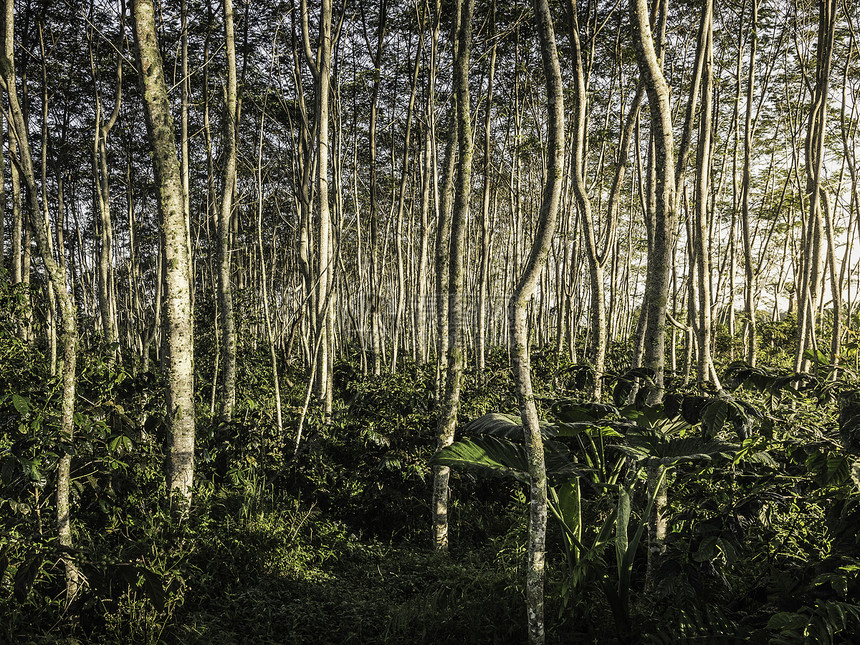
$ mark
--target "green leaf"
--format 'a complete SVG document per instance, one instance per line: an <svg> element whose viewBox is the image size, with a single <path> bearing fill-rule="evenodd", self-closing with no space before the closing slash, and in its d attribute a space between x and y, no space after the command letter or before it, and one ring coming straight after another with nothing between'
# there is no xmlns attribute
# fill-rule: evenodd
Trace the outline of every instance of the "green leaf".
<svg viewBox="0 0 860 645"><path fill-rule="evenodd" d="M557 437L575 437L582 434L585 434L591 437L612 437L619 438L624 436L614 428L630 429L637 426L628 422L609 422L613 425L596 425L592 422L576 422L572 423L562 422L558 426Z"/></svg>
<svg viewBox="0 0 860 645"><path fill-rule="evenodd" d="M630 495L627 489L621 487L619 491L619 497L616 512L616 560L619 580L623 580L623 567L627 552L629 543L628 536L628 528L631 509Z"/></svg>
<svg viewBox="0 0 860 645"><path fill-rule="evenodd" d="M849 477L850 472L849 465L849 456L834 456L828 458L826 464L826 483L840 484L846 481Z"/></svg>
<svg viewBox="0 0 860 645"><path fill-rule="evenodd" d="M770 617L767 625L767 629L781 631L803 629L808 623L808 618L801 614L789 612L779 612Z"/></svg>
<svg viewBox="0 0 860 645"><path fill-rule="evenodd" d="M712 560L715 554L715 550L718 539L716 536L711 535L704 538L700 544L697 550L692 556L694 561L699 562L704 562Z"/></svg>
<svg viewBox="0 0 860 645"><path fill-rule="evenodd" d="M29 398L21 396L17 394L13 394L12 399L13 405L18 413L23 416L29 412L29 405L30 401Z"/></svg>
<svg viewBox="0 0 860 645"><path fill-rule="evenodd" d="M4 544L2 550L0 550L0 587L3 583L3 578L7 569L9 564L8 551L9 547L8 544Z"/></svg>
<svg viewBox="0 0 860 645"><path fill-rule="evenodd" d="M579 481L576 479L572 479L561 483L555 487L558 499L558 504L563 520L574 532L579 537L581 531L580 502L580 494Z"/></svg>
<svg viewBox="0 0 860 645"><path fill-rule="evenodd" d="M476 470L485 474L509 476L524 482L528 481L528 463L525 446L489 434L476 439L459 441L437 452L431 460L432 464ZM583 471L571 460L565 447L553 442L547 442L543 445L547 475L559 475L576 476Z"/></svg>
<svg viewBox="0 0 860 645"><path fill-rule="evenodd" d="M23 563L19 566L14 579L14 594L16 599L19 603L23 603L27 598L32 588L34 582L40 570L43 558L40 554L31 552Z"/></svg>
<svg viewBox="0 0 860 645"><path fill-rule="evenodd" d="M459 441L437 452L431 460L431 463L450 467L470 469L480 471L493 475L509 475L521 481L527 481L528 477L527 473L528 469L524 448L511 442L502 440L492 436L487 436L473 441L467 440Z"/></svg>
<svg viewBox="0 0 860 645"><path fill-rule="evenodd" d="M152 602L156 610L161 611L165 608L165 592L161 576L150 570L142 567L140 571L143 577L143 588L146 593Z"/></svg>
<svg viewBox="0 0 860 645"><path fill-rule="evenodd" d="M707 438L715 437L722 429L724 424L728 417L729 407L727 401L720 399L716 399L708 404L702 416L703 435Z"/></svg>
<svg viewBox="0 0 860 645"><path fill-rule="evenodd" d="M464 429L464 434L487 434L518 441L524 441L523 431L520 416L493 412L482 416L468 424ZM556 435L556 426L541 420L540 427L542 436L545 440Z"/></svg>
<svg viewBox="0 0 860 645"><path fill-rule="evenodd" d="M463 431L467 434L490 434L510 438L522 438L522 428L520 418L511 415L494 412L483 415L466 425Z"/></svg>
<svg viewBox="0 0 860 645"><path fill-rule="evenodd" d="M597 421L611 414L618 414L617 408L613 406L596 403L578 403L567 400L562 400L554 403L551 408L551 412L555 418L562 422L569 423L592 422Z"/></svg>

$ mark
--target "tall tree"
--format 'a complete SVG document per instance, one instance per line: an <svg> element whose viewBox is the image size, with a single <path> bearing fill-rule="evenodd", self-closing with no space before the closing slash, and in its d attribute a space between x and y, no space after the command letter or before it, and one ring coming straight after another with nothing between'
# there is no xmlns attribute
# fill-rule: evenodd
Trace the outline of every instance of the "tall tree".
<svg viewBox="0 0 860 645"><path fill-rule="evenodd" d="M319 222L317 230L317 250L316 311L317 331L315 356L318 394L324 400L326 419L330 420L332 400L331 383L333 336L331 297L333 283L333 270L332 237L328 182L329 150L329 105L332 59L332 0L322 0L318 20L317 55L313 54L311 46L307 0L301 0L302 40L305 56L315 81L316 90L316 120L317 146L316 180L319 203Z"/></svg>
<svg viewBox="0 0 860 645"><path fill-rule="evenodd" d="M189 243L183 208L183 192L173 122L156 31L152 0L133 0L135 42L138 54L144 109L157 189L164 254L166 335L167 354L164 358L167 380L167 419L170 433L166 469L168 494L178 493L179 510L183 515L190 510L194 470L194 449L195 425L193 387L193 317L191 308Z"/></svg>
<svg viewBox="0 0 860 645"><path fill-rule="evenodd" d="M547 510L547 482L542 438L531 380L527 307L534 294L538 280L546 262L556 227L564 170L564 114L563 89L552 18L547 0L534 0L535 20L539 36L543 69L546 81L548 119L547 132L548 141L546 179L543 185L539 217L529 257L509 302L508 309L512 364L526 446L530 483L528 562L526 576L526 595L529 643L543 643L545 638L543 596Z"/></svg>
<svg viewBox="0 0 860 645"><path fill-rule="evenodd" d="M806 371L811 363L806 353L809 349L818 350L816 334L817 311L821 294L824 263L823 246L825 231L823 210L829 206L823 185L824 159L830 74L832 59L837 5L836 0L820 0L819 5L818 38L815 74L815 82L812 93L812 101L807 122L807 131L804 148L806 181L806 191L809 201L809 212L802 249L802 263L798 297L798 344L794 367L798 371ZM836 313L834 333L838 333L840 311Z"/></svg>
<svg viewBox="0 0 860 645"><path fill-rule="evenodd" d="M456 26L457 51L454 66L454 85L456 96L456 126L459 155L448 251L447 324L438 330L439 335L447 334L447 366L443 398L440 402L437 426L437 451L453 443L459 407L462 377L464 366L464 307L463 298L465 265L466 231L471 193L472 158L474 146L471 122L469 78L474 0L458 0ZM434 542L437 550L448 550L448 521L449 471L447 467L435 466L434 471L433 498L433 514ZM451 148L449 158L454 155Z"/></svg>
<svg viewBox="0 0 860 645"><path fill-rule="evenodd" d="M713 7L712 0L705 0L702 10L701 26L704 48L702 83L702 96L696 169L697 169L695 193L695 226L693 234L697 268L699 301L698 306L698 357L699 365L698 378L700 387L709 382L721 387L712 362L711 349L712 321L710 220L709 212L710 204L710 181L712 173L713 85Z"/></svg>
<svg viewBox="0 0 860 645"><path fill-rule="evenodd" d="M225 90L224 133L226 156L223 177L223 190L218 221L218 299L221 318L221 337L223 349L223 369L222 373L221 414L225 421L231 420L235 404L237 347L231 280L231 239L233 216L233 196L235 191L237 168L237 120L238 116L236 59L233 0L223 0L223 12L227 69L227 79Z"/></svg>
<svg viewBox="0 0 860 645"><path fill-rule="evenodd" d="M750 51L747 75L746 104L744 128L744 144L743 179L741 188L743 244L745 275L744 293L745 313L747 318L745 322L747 338L746 345L746 362L755 367L757 360L757 329L754 298L755 290L755 279L750 216L750 207L752 183L751 173L753 144L753 102L755 79L755 69L758 38L758 0L752 0L751 35Z"/></svg>
<svg viewBox="0 0 860 645"><path fill-rule="evenodd" d="M63 347L61 419L60 424L61 448L57 474L57 528L60 545L70 550L72 546L70 491L71 481L70 476L74 434L74 414L76 390L76 371L78 336L76 307L68 285L64 266L55 260L49 225L40 202L26 118L18 97L14 58L14 0L6 0L4 9L2 31L4 57L0 58L0 71L2 75L2 87L8 98L8 111L5 116L9 123L10 136L17 140L17 159L12 163L19 168L27 189L29 221L53 291L59 302L62 330L60 341ZM80 575L68 551L63 557L66 579L67 600L72 601L81 583Z"/></svg>
<svg viewBox="0 0 860 645"><path fill-rule="evenodd" d="M653 403L662 400L664 381L665 348L668 295L672 263L671 256L675 226L675 158L671 107L669 90L655 46L646 0L630 0L630 9L637 63L644 82L650 108L652 136L654 148L654 166L655 192L652 239L648 257L645 296L647 307L641 315L646 316L644 342L644 365L653 370L655 386L649 395L649 401Z"/></svg>

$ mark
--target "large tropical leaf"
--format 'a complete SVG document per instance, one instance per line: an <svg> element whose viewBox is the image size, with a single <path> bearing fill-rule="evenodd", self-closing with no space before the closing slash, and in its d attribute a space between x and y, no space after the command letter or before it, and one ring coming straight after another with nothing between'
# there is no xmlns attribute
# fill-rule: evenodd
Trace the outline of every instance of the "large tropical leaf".
<svg viewBox="0 0 860 645"><path fill-rule="evenodd" d="M637 427L636 424L625 421L610 421L598 423L590 422L581 422L569 423L563 422L558 424L557 433L557 437L575 437L583 434L592 437L621 437L628 431Z"/></svg>
<svg viewBox="0 0 860 645"><path fill-rule="evenodd" d="M618 415L618 409L614 406L597 403L580 403L568 400L561 400L554 403L551 408L551 412L555 418L562 422L568 423L591 422L598 421L609 415Z"/></svg>
<svg viewBox="0 0 860 645"><path fill-rule="evenodd" d="M654 384L653 379L655 372L649 368L640 367L632 369L616 378L616 382L612 390L612 395L615 405L620 406L624 405L632 391L635 384L639 381L645 387L640 387L637 396L637 403L641 397L643 397L648 388Z"/></svg>
<svg viewBox="0 0 860 645"><path fill-rule="evenodd" d="M474 420L465 426L463 432L468 435L480 434L494 436L516 441L524 441L523 430L520 417L503 413L493 412L484 415ZM556 429L554 425L546 422L541 422L540 426L542 435L545 440L556 435Z"/></svg>
<svg viewBox="0 0 860 645"><path fill-rule="evenodd" d="M475 439L459 441L437 452L431 460L432 464L468 469L487 475L510 476L520 481L528 482L528 464L525 446L493 435L486 435ZM571 460L567 449L562 445L552 442L545 442L544 447L547 476L578 476L585 470Z"/></svg>
<svg viewBox="0 0 860 645"><path fill-rule="evenodd" d="M708 441L696 436L681 437L667 436L655 431L641 430L627 434L628 445L613 445L608 447L622 452L636 461L651 463L658 463L667 467L686 461L693 461L710 460L719 456L729 457L737 451L737 446L724 442L712 440Z"/></svg>

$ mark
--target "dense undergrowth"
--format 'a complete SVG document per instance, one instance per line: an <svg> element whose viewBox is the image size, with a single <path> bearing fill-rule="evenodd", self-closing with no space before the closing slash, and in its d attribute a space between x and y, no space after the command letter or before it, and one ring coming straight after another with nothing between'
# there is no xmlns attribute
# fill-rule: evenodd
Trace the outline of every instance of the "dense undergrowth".
<svg viewBox="0 0 860 645"><path fill-rule="evenodd" d="M39 351L20 342L6 322L0 330L0 639L12 643L508 643L525 641L524 575L528 489L512 468L456 468L452 479L451 554L437 557L429 549L431 460L434 444L433 366L405 365L398 374L364 379L352 361L336 366L336 413L330 427L312 410L305 439L294 456L292 442L306 375L292 366L282 375L287 436L277 436L265 354L246 348L237 416L229 426L210 419L205 347L200 350L197 474L192 513L184 524L172 518L163 496L163 388L157 373L136 371L131 356L112 366L95 350L81 360L73 468L74 555L88 582L72 606L65 606L63 573L54 528L54 476L58 454L58 384ZM550 526L546 616L549 642L738 642L851 642L860 625L860 568L857 452L860 447L860 399L854 374L819 362L816 373L797 379L782 370L723 365L729 396L700 396L676 379L663 406L628 405L631 376L619 372L607 380L608 398L597 408L586 397L590 371L550 352L534 352L534 374L550 443L564 461L550 480L559 493L559 521ZM505 351L495 351L484 374L467 373L458 437L472 446L517 448L516 421L505 435L473 422L492 412L517 413ZM649 495L641 465L663 467L668 494L666 551L654 559L649 581L647 538L633 539L646 518ZM579 534L562 511L576 481Z"/></svg>

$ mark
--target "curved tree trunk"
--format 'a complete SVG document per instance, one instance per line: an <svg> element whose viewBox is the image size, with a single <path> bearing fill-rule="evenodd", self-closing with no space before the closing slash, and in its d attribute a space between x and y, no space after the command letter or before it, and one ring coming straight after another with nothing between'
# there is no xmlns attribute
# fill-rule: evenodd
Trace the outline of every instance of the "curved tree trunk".
<svg viewBox="0 0 860 645"><path fill-rule="evenodd" d="M72 549L70 497L70 478L72 447L74 436L74 412L76 385L75 378L78 336L76 309L63 266L55 261L52 248L50 232L40 204L27 125L17 94L14 64L14 0L6 0L5 6L4 59L0 64L3 88L7 93L11 118L10 131L17 141L18 165L27 188L31 226L40 254L43 259L50 284L58 300L62 323L60 341L63 345L62 392L60 431L62 449L58 465L57 484L57 527L60 546ZM77 568L69 555L63 555L63 561L65 566L67 599L71 601L78 591L81 581Z"/></svg>
<svg viewBox="0 0 860 645"><path fill-rule="evenodd" d="M542 439L531 380L527 316L527 306L535 291L537 281L544 267L556 228L564 165L564 115L563 90L552 19L547 0L534 0L534 6L546 81L548 112L548 160L546 182L543 189L539 219L528 260L509 303L510 339L512 350L512 361L518 400L526 444L530 481L530 496L528 566L526 576L526 594L529 643L544 643L543 596L547 510L547 483Z"/></svg>
<svg viewBox="0 0 860 645"><path fill-rule="evenodd" d="M655 149L654 166L656 185L653 238L649 255L646 282L647 316L644 340L644 365L653 370L655 386L649 395L649 404L662 401L664 378L664 357L668 292L671 273L671 255L675 224L675 164L671 106L668 87L654 45L646 0L630 0L631 18L637 62L644 81L649 101L651 116L651 124Z"/></svg>

